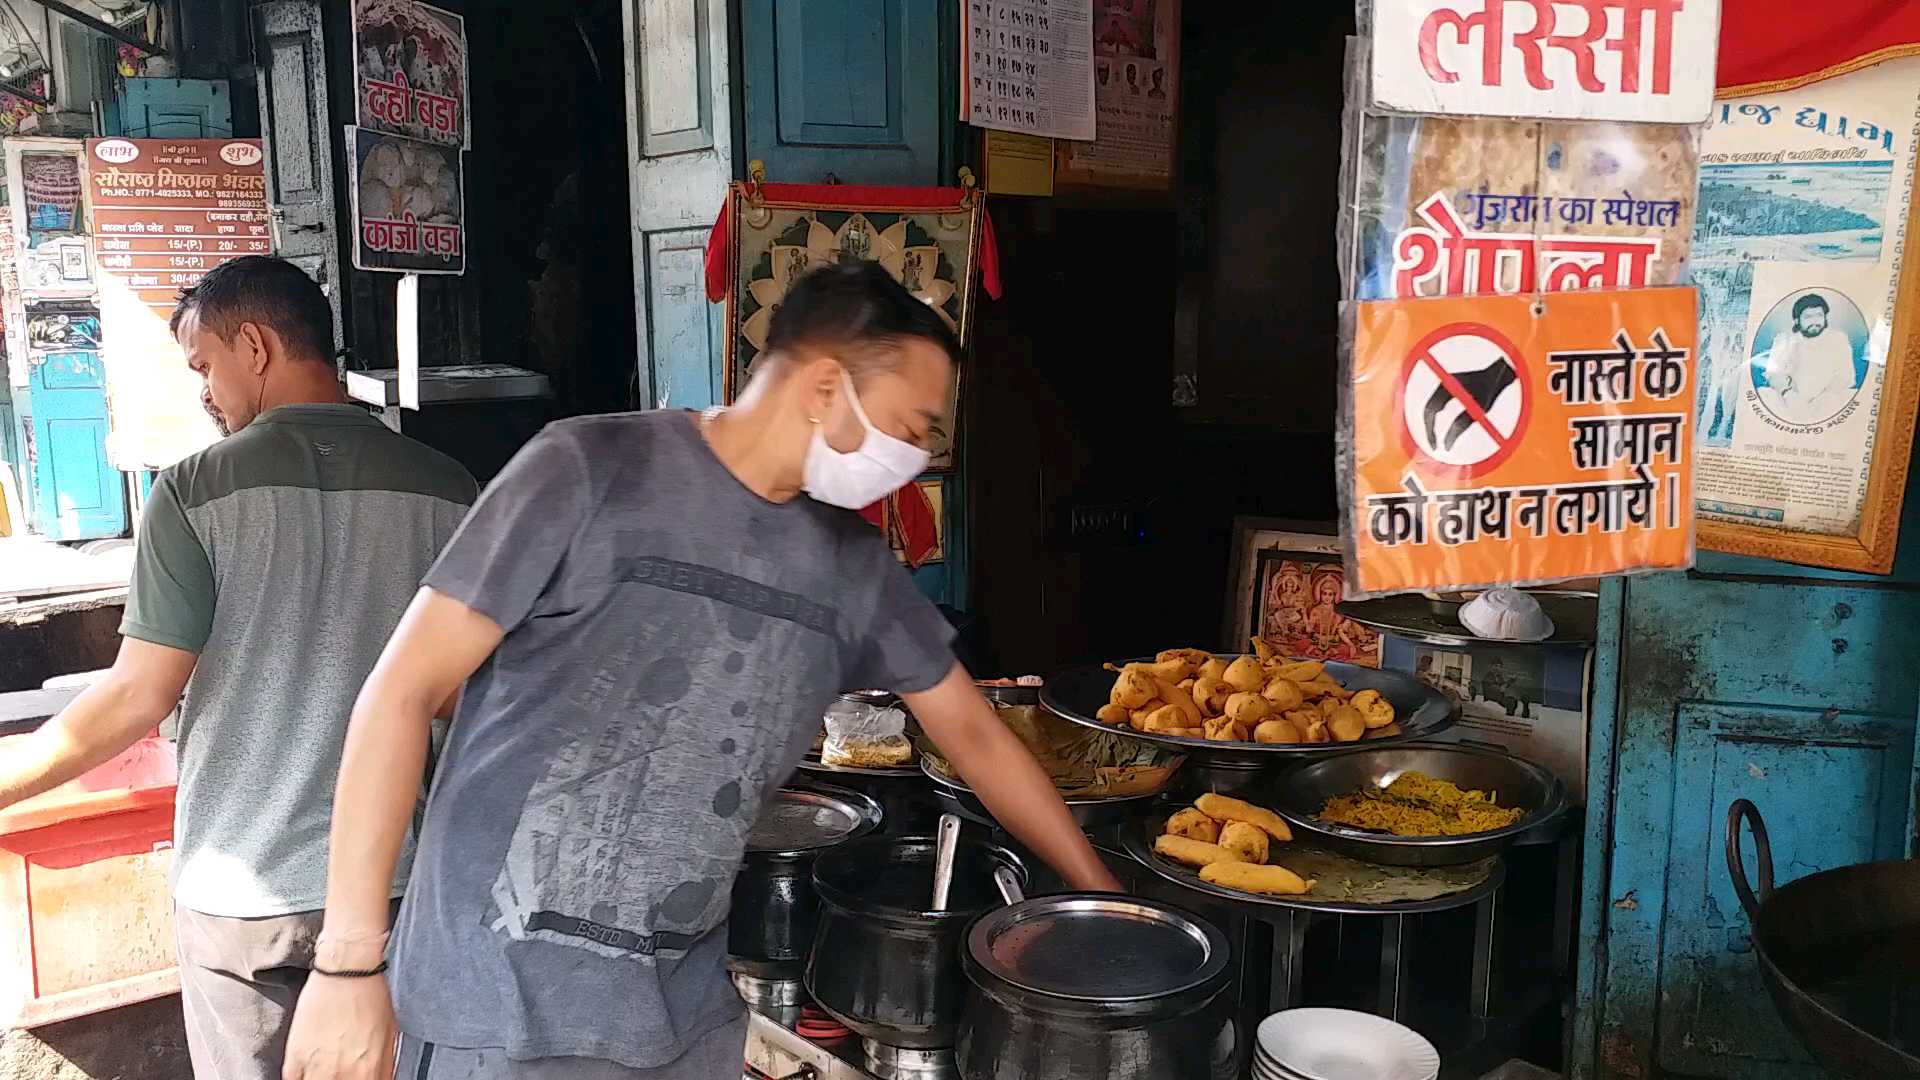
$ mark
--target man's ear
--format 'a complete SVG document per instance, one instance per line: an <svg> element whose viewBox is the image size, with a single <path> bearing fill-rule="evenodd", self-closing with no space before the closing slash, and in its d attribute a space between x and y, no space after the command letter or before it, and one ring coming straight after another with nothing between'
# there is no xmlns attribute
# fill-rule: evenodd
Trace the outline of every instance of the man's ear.
<svg viewBox="0 0 1920 1080"><path fill-rule="evenodd" d="M269 340L272 333L258 323L244 322L238 326L234 344L245 360L248 370L257 375L264 373L269 361Z"/></svg>

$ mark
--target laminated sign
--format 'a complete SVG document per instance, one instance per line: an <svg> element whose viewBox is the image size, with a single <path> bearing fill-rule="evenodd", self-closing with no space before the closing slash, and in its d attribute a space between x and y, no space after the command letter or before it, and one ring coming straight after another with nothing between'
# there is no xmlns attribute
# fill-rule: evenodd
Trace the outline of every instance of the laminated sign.
<svg viewBox="0 0 1920 1080"><path fill-rule="evenodd" d="M1603 574L1689 567L1693 558L1691 431L1696 305L1692 287L1639 290L1380 301L1357 304L1343 466L1350 595L1543 583Z"/></svg>

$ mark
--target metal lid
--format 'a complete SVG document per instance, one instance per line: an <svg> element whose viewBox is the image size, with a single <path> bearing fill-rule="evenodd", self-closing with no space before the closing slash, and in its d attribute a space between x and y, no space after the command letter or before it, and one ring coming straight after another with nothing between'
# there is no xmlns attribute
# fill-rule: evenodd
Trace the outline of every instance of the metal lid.
<svg viewBox="0 0 1920 1080"><path fill-rule="evenodd" d="M1101 1003L1136 1002L1181 994L1224 979L1228 962L1227 940L1216 928L1176 908L1133 898L1095 894L1068 894L1025 901L984 915L969 934L968 956L981 972L1020 989L1054 997Z"/></svg>
<svg viewBox="0 0 1920 1080"><path fill-rule="evenodd" d="M763 810L748 836L747 851L760 853L810 851L832 846L870 831L878 822L879 810L871 800L852 792L799 788L782 788Z"/></svg>
<svg viewBox="0 0 1920 1080"><path fill-rule="evenodd" d="M880 708L892 707L900 702L898 694L883 690L856 690L839 693L840 701Z"/></svg>

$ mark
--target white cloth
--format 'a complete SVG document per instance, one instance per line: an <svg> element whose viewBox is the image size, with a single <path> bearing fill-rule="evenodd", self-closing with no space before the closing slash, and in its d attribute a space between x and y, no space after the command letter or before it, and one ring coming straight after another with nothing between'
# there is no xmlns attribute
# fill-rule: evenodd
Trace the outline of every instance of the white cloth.
<svg viewBox="0 0 1920 1080"><path fill-rule="evenodd" d="M1786 420L1803 423L1815 423L1828 419L1840 410L1853 390L1854 360L1851 344L1844 333L1830 326L1820 336L1808 338L1795 329L1777 336L1763 366L1772 394L1766 396L1769 404Z"/></svg>

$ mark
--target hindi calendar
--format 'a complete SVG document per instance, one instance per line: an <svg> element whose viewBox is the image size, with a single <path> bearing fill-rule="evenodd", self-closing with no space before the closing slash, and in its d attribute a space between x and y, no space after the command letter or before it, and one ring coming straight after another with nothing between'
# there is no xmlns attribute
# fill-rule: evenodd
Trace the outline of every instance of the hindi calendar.
<svg viewBox="0 0 1920 1080"><path fill-rule="evenodd" d="M1088 141L1096 137L1095 82L1093 55L1093 0L965 0L961 7L962 39L961 120L978 127L1060 139Z"/></svg>

